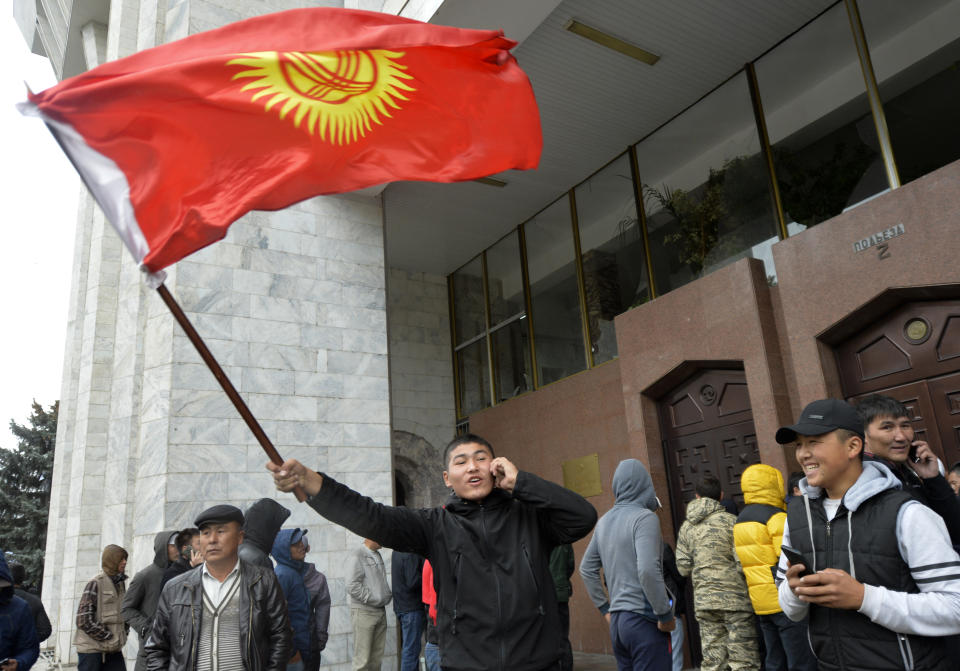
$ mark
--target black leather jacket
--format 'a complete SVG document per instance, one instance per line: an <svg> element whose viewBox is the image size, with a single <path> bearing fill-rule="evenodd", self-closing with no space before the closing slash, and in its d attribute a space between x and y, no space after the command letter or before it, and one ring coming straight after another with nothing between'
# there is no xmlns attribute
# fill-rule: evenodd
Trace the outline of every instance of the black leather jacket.
<svg viewBox="0 0 960 671"><path fill-rule="evenodd" d="M293 652L292 632L282 591L273 572L240 560L241 589L238 594L242 616L240 624L241 646L245 671L284 671ZM202 614L202 569L198 568L176 577L164 587L146 645L147 671L196 671L197 647Z"/></svg>

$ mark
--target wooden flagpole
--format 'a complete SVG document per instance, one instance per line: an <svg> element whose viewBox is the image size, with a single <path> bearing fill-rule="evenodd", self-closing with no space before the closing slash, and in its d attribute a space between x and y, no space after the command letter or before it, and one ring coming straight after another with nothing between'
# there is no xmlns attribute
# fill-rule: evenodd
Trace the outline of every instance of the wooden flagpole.
<svg viewBox="0 0 960 671"><path fill-rule="evenodd" d="M165 285L161 283L157 288L158 293L173 315L241 416L254 435L273 464L281 465L284 461L246 404L184 312ZM299 502L305 501L307 497L302 488L298 486L293 492Z"/></svg>
<svg viewBox="0 0 960 671"><path fill-rule="evenodd" d="M243 419L254 435L273 464L281 465L284 461L242 398L210 351L201 337L168 289L161 282L157 288L158 293L204 361ZM73 155L65 146L63 141L51 124L45 121L46 126L77 171L82 181L95 199L97 191L91 188L84 173L74 159ZM303 502L307 497L302 488L297 486L293 491L298 501Z"/></svg>

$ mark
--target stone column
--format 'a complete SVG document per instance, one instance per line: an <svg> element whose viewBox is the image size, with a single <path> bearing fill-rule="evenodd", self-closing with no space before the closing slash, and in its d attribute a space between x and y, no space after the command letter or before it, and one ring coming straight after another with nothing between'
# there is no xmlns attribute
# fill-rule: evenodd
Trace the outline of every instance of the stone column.
<svg viewBox="0 0 960 671"><path fill-rule="evenodd" d="M406 505L413 507L427 507L443 504L447 494L441 475L443 449L455 434L455 413L447 286L445 277L390 268L388 286L388 312L390 343L390 376L394 467L398 478L408 491Z"/></svg>
<svg viewBox="0 0 960 671"><path fill-rule="evenodd" d="M328 576L333 602L329 642L323 656L325 668L348 670L353 643L344 580L347 559L361 539L326 522L291 496L275 493L260 447L155 292L145 286L141 274L86 193L78 224L75 276L66 350L43 595L54 622L57 651L63 663L77 660L71 643L77 602L86 581L99 571L99 552L106 543L121 544L131 552L127 573L131 576L153 559L153 537L161 530L189 526L200 509L227 501L244 508L260 497L275 497L294 512L287 524L308 528L312 552L307 558ZM277 213L252 212L233 225L226 238L168 269L167 284L283 456L297 458L382 502L392 502L392 481L383 232L380 199L347 196L312 199ZM144 0L138 3L112 3L106 53L109 59L151 46L161 34L166 41L259 13L299 6L301 2L221 3L204 0ZM384 668L395 668L392 615ZM131 657L139 643L134 634L126 652Z"/></svg>

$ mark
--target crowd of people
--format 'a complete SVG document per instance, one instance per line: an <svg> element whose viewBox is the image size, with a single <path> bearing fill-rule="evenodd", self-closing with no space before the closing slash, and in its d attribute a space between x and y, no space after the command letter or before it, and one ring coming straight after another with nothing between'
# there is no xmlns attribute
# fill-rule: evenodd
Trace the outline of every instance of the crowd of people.
<svg viewBox="0 0 960 671"><path fill-rule="evenodd" d="M960 497L960 464L946 472L926 442L915 437L908 408L891 397L871 394L853 406L836 398L817 401L805 407L797 424L779 429L776 442L793 449L802 471L790 475L788 492L780 471L763 463L747 467L739 480L745 506L735 514L728 511L721 483L711 472L701 475L678 533L675 557L677 573L691 578L693 615L700 631L703 671L750 669L774 671L916 669L956 669L960 642ZM637 460L624 460L612 478L616 505L601 518L579 567L591 599L609 622L618 669L681 670L681 661L670 656L678 648L676 610L684 600L682 585L674 586L672 559L658 548L660 504L645 466Z"/></svg>
<svg viewBox="0 0 960 671"><path fill-rule="evenodd" d="M854 406L832 398L806 406L796 424L779 429L776 441L794 450L800 469L786 484L780 471L766 463L746 467L739 482L744 505L739 511L715 474L702 473L672 548L661 536L660 502L648 469L637 459L622 460L611 479L615 505L599 519L591 503L570 490L519 469L478 435L459 436L444 449L442 476L452 495L443 507L417 510L381 504L294 460L267 466L279 491L302 489L315 512L361 537L344 574L353 630L353 670L379 670L384 656L388 606L392 601L401 637L400 670L415 671L423 658L428 671L570 671L573 667L569 607L575 562L572 544L593 532L578 568L588 595L606 621L618 670L678 671L683 668L683 617L699 628L704 671L763 669L774 671L897 669L955 669L960 639L960 466L946 471L925 441L915 439L908 409L892 398L872 394ZM225 503L201 511L190 528L156 534L153 562L126 583L127 550L113 544L103 548L102 570L85 585L77 611L74 639L81 671L124 670L123 649L131 628L140 642L135 671L317 671L327 642L331 602L326 577L306 560L310 547L306 529L282 527L291 512L272 499L261 499L244 511ZM4 671L28 671L51 627L36 596L15 591L24 575L0 556L0 668ZM393 548L390 585L381 548Z"/></svg>

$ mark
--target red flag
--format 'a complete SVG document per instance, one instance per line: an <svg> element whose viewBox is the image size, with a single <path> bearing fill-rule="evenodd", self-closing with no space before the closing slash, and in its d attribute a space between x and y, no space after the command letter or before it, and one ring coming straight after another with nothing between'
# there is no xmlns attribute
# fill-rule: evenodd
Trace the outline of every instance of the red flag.
<svg viewBox="0 0 960 671"><path fill-rule="evenodd" d="M542 144L538 112L529 81L508 50L516 45L498 32L436 26L381 13L325 8L285 11L246 20L110 62L30 97L21 110L43 116L139 264L154 272L223 237L229 224L251 209L276 210L313 196L349 191L395 180L459 181L512 169L536 168Z"/></svg>

